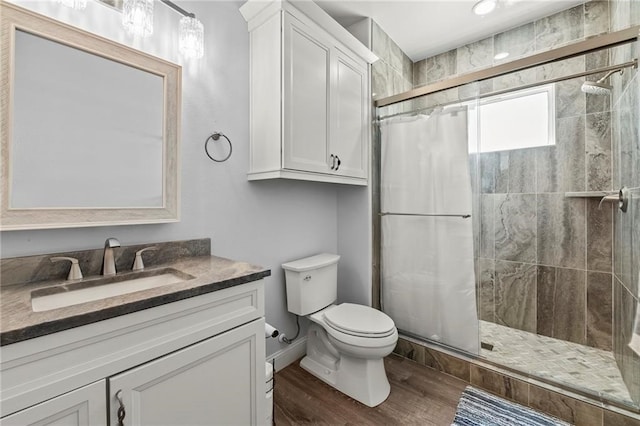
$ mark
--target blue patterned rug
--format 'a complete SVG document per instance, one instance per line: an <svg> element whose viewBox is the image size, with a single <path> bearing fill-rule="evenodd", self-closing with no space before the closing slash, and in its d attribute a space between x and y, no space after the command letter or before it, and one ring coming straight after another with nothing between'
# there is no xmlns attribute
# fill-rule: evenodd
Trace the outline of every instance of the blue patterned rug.
<svg viewBox="0 0 640 426"><path fill-rule="evenodd" d="M467 386L460 399L452 426L568 426L570 424L550 416L535 411L531 409L498 397L470 386Z"/></svg>

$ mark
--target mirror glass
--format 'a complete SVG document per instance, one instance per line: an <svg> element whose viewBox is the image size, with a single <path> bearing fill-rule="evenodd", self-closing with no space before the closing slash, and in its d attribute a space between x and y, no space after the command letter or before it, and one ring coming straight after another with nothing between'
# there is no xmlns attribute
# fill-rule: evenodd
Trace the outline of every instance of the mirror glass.
<svg viewBox="0 0 640 426"><path fill-rule="evenodd" d="M0 230L38 229L174 222L179 219L179 153L181 82L181 66L15 5L0 0L0 52L0 80L3 101L0 105L0 151L2 184L0 188Z"/></svg>
<svg viewBox="0 0 640 426"><path fill-rule="evenodd" d="M93 54L22 31L16 31L14 64L13 145L12 156L10 204L11 208L96 208L161 207L163 203L162 178L163 166L163 80L160 76Z"/></svg>

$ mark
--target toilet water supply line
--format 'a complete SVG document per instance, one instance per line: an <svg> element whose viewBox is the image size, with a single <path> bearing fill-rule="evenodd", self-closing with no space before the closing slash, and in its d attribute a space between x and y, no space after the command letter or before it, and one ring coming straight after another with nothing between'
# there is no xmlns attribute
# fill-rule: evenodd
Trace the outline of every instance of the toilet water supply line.
<svg viewBox="0 0 640 426"><path fill-rule="evenodd" d="M278 337L278 341L281 343L291 344L299 335L300 332L299 317L300 316L296 315L296 325L297 329L296 333L294 337L290 339L286 337L285 333L280 333L276 328L269 324L265 322L265 338L273 338Z"/></svg>

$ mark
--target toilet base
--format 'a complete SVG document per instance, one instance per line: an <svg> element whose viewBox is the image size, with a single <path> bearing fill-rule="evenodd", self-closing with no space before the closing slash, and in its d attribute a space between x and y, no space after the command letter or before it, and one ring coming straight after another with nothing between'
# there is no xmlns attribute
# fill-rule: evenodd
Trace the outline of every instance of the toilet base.
<svg viewBox="0 0 640 426"><path fill-rule="evenodd" d="M307 343L307 354L300 363L301 367L313 375L341 392L370 407L374 407L385 401L390 392L390 386L386 375L383 358L373 359L357 358L349 356L343 353L339 354L326 338L326 332L313 323L310 327Z"/></svg>

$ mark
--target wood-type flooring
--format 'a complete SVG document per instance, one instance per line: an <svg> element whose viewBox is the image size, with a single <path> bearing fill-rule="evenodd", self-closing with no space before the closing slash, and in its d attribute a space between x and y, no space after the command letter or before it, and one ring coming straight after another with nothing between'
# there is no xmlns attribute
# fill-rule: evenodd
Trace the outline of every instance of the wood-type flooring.
<svg viewBox="0 0 640 426"><path fill-rule="evenodd" d="M300 425L428 425L447 426L451 425L460 396L466 386L466 382L392 354L385 359L385 366L391 387L391 392L387 400L372 409L337 391L301 368L298 361L275 374L274 409L275 426Z"/></svg>

